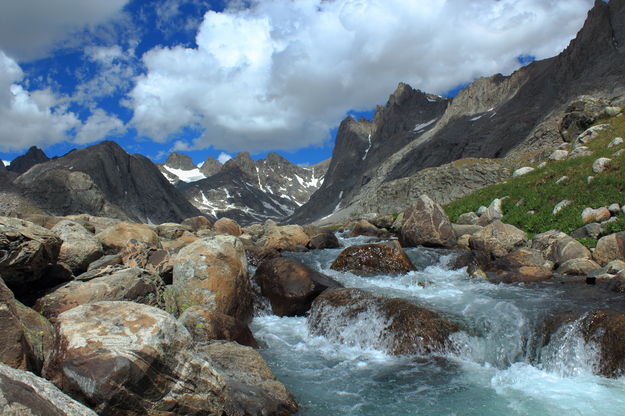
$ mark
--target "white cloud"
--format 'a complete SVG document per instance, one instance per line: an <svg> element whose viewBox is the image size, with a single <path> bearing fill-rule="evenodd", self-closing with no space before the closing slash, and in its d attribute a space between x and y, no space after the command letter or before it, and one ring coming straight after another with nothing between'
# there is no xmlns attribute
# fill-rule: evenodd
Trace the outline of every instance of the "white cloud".
<svg viewBox="0 0 625 416"><path fill-rule="evenodd" d="M29 60L43 57L53 48L57 46L70 35L84 29L90 29L120 15L121 10L129 0L23 0L2 1L2 13L0 13L0 48L14 58L21 60Z"/></svg>
<svg viewBox="0 0 625 416"><path fill-rule="evenodd" d="M123 122L116 117L106 114L106 112L100 109L96 109L83 125L81 125L73 141L78 144L86 144L95 142L111 136L121 136L126 130Z"/></svg>
<svg viewBox="0 0 625 416"><path fill-rule="evenodd" d="M204 131L190 148L213 146L229 150L255 151L274 148L297 148L322 142L330 128L336 125L348 109L365 109L384 102L400 80L430 92L440 93L479 76L510 72L519 66L516 58L520 55L533 55L539 59L555 55L563 49L581 26L593 0L499 0L334 0L257 0L248 8L231 8L222 13L207 12L196 37L197 48L155 48L142 57L148 73L138 78L128 103L134 111L133 124L140 133L160 142L168 141L185 127Z"/></svg>
<svg viewBox="0 0 625 416"><path fill-rule="evenodd" d="M224 152L221 152L218 156L217 160L219 163L224 164L228 161L232 159L232 156Z"/></svg>

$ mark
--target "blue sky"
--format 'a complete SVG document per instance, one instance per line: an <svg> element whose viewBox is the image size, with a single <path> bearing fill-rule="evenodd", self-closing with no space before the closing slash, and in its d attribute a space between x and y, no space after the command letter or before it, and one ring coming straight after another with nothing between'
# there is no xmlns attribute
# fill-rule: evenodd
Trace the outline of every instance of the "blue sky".
<svg viewBox="0 0 625 416"><path fill-rule="evenodd" d="M331 156L337 126L348 113L372 118L375 105L383 105L400 80L427 92L450 96L476 77L500 73L507 74L535 59L542 59L559 53L581 27L593 0L384 0L301 0L294 2L287 0L106 0L22 0L4 5L0 21L0 158L9 161L35 144L54 156L107 139L118 141L129 153L139 152L159 162L173 149L191 155L196 164L207 157L249 150L256 159L274 150L296 163L312 165Z"/></svg>

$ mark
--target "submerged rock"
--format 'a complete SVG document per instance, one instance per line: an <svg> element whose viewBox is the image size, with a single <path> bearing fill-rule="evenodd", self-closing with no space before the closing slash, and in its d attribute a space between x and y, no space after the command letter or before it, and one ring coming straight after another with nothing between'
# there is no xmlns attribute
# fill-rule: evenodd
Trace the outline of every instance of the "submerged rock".
<svg viewBox="0 0 625 416"><path fill-rule="evenodd" d="M331 268L335 270L345 271L364 276L382 274L400 274L415 270L417 270L405 253L399 242L395 241L390 242L353 246L347 248L340 253L336 260L332 263Z"/></svg>

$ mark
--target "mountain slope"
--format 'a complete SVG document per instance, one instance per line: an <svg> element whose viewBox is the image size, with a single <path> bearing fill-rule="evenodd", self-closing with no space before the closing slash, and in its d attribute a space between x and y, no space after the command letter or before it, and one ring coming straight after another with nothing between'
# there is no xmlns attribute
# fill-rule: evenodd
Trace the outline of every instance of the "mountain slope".
<svg viewBox="0 0 625 416"><path fill-rule="evenodd" d="M37 164L46 162L50 159L47 156L42 150L35 146L32 146L25 154L14 159L8 167L7 169L12 172L19 174L21 174L25 172L33 166Z"/></svg>

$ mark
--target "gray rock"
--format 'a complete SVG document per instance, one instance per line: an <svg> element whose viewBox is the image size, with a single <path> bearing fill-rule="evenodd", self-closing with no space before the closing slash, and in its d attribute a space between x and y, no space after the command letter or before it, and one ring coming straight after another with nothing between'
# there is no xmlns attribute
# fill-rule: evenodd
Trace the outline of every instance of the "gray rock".
<svg viewBox="0 0 625 416"><path fill-rule="evenodd" d="M452 227L456 236L471 235L473 235L479 233L484 227L478 225L458 224L452 224Z"/></svg>
<svg viewBox="0 0 625 416"><path fill-rule="evenodd" d="M559 178L556 182L556 184L559 184L569 180L569 177L567 176L563 176Z"/></svg>
<svg viewBox="0 0 625 416"><path fill-rule="evenodd" d="M571 237L576 238L591 238L596 239L602 234L603 230L600 224L596 223L591 223L577 229L571 233Z"/></svg>
<svg viewBox="0 0 625 416"><path fill-rule="evenodd" d="M527 236L523 231L509 224L505 224L497 220L486 226L481 232L469 239L469 244L472 249L486 253L492 257L503 257L514 249L524 246L527 242Z"/></svg>
<svg viewBox="0 0 625 416"><path fill-rule="evenodd" d="M555 150L550 154L549 159L552 160L557 161L566 159L569 155L569 152L565 150Z"/></svg>
<svg viewBox="0 0 625 416"><path fill-rule="evenodd" d="M89 264L100 258L104 254L102 245L98 239L90 232L78 223L72 221L64 220L56 224L51 231L58 235L63 242L61 246L59 257L59 261L67 265L75 275L82 273L87 270Z"/></svg>
<svg viewBox="0 0 625 416"><path fill-rule="evenodd" d="M27 152L27 153L14 159L7 168L10 172L21 174L27 171L32 167L38 164L48 162L46 161L50 160L44 152L36 146L31 146Z"/></svg>
<svg viewBox="0 0 625 416"><path fill-rule="evenodd" d="M413 246L422 245L451 247L455 242L456 237L448 217L440 205L437 204L426 195L422 195L414 204L404 212L404 222L401 229L400 238L403 246Z"/></svg>
<svg viewBox="0 0 625 416"><path fill-rule="evenodd" d="M608 167L611 161L611 159L603 157L594 161L592 167L593 172L596 174L604 172Z"/></svg>
<svg viewBox="0 0 625 416"><path fill-rule="evenodd" d="M484 226L489 224L496 220L500 220L503 216L502 200L496 197L491 203L487 209L480 217L478 224Z"/></svg>
<svg viewBox="0 0 625 416"><path fill-rule="evenodd" d="M172 152L168 157L165 163L165 165L174 169L187 170L192 170L196 168L196 167L192 160L189 156L176 152Z"/></svg>
<svg viewBox="0 0 625 416"><path fill-rule="evenodd" d="M523 167L518 169L513 172L512 177L515 178L526 174L533 171L535 169L532 167Z"/></svg>
<svg viewBox="0 0 625 416"><path fill-rule="evenodd" d="M619 137L615 137L608 145L608 148L612 148L620 145L623 144L623 138Z"/></svg>
<svg viewBox="0 0 625 416"><path fill-rule="evenodd" d="M476 213L472 212L467 212L469 213L464 213L459 216L457 222L457 224L464 225L475 225L479 222L479 217Z"/></svg>
<svg viewBox="0 0 625 416"><path fill-rule="evenodd" d="M531 243L531 247L542 252L545 258L553 262L557 266L562 264L571 259L584 258L591 259L591 252L583 245L579 242L565 233L555 230L551 230L534 236Z"/></svg>
<svg viewBox="0 0 625 416"><path fill-rule="evenodd" d="M592 155L593 153L588 147L584 146L576 146L571 152L567 158L571 159L588 156Z"/></svg>
<svg viewBox="0 0 625 416"><path fill-rule="evenodd" d="M557 270L557 273L565 275L587 275L591 272L600 268L598 264L590 259L586 258L574 258L566 261L559 266Z"/></svg>
<svg viewBox="0 0 625 416"><path fill-rule="evenodd" d="M552 211L553 216L554 215L557 215L560 211L571 204L573 202L570 200L563 200L556 204Z"/></svg>
<svg viewBox="0 0 625 416"><path fill-rule="evenodd" d="M209 155L202 164L200 168L199 168L202 173L207 177L209 177L219 173L222 167L222 164Z"/></svg>

